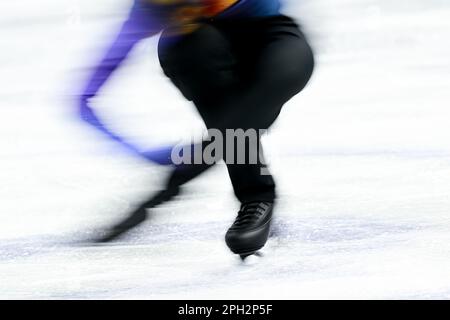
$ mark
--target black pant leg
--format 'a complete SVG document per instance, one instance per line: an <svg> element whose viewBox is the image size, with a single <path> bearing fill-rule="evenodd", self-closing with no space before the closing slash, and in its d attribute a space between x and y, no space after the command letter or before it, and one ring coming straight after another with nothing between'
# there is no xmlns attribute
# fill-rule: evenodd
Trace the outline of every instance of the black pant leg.
<svg viewBox="0 0 450 320"><path fill-rule="evenodd" d="M161 66L165 74L188 100L193 101L200 115L206 124L210 123L215 116L217 110L204 101L209 101L236 86L238 80L235 74L235 66L236 62L230 48L230 44L220 31L215 27L206 23L194 32L187 35L173 36L168 32L163 32L158 45L158 53ZM191 158L191 163L176 165L174 170L170 176L167 183L169 188L176 187L188 182L213 166L212 164L196 163ZM195 148L202 150L208 145L208 141L201 141L201 148ZM189 147L194 149L194 144Z"/></svg>
<svg viewBox="0 0 450 320"><path fill-rule="evenodd" d="M239 84L222 95L220 99L215 99L205 102L207 106L200 105L200 109L214 108L215 111L207 124L209 128L217 128L223 131L227 129L241 129L245 130L254 129L268 129L276 119L285 103L304 88L312 74L314 66L314 60L311 48L295 22L290 18L282 16L246 21L234 21L222 23L219 27L231 40L232 46L239 49L234 51L236 55L239 80ZM242 164L226 163L236 196L242 202L258 200L272 201L275 197L275 183L266 166L261 160L255 164L251 163ZM246 146L251 149L260 148L259 139L257 144ZM256 150L246 150L251 153L259 152Z"/></svg>
<svg viewBox="0 0 450 320"><path fill-rule="evenodd" d="M297 93L305 86L311 75L314 63L311 49L293 21L282 17L278 19L263 19L257 22L253 21L241 26L245 32L235 34L230 38L225 37L228 26L222 23L219 28L209 25L169 46L160 45L160 56L161 64L165 72L180 89L187 98L194 101L208 128L220 129L223 133L227 129L267 129L276 119L284 103ZM264 164L260 162L253 164L243 164L227 163L228 169L235 193L239 200L243 202L258 200L272 201L275 197L275 184ZM182 175L175 172L175 176L184 176L183 181L188 177L193 178L196 172L204 172L198 166L194 169L184 165ZM231 49L236 42L240 42L239 46L246 46L251 55L239 56ZM231 23L228 28L232 29L237 26ZM244 39L249 36L255 36L255 39ZM259 148L258 145L247 148Z"/></svg>

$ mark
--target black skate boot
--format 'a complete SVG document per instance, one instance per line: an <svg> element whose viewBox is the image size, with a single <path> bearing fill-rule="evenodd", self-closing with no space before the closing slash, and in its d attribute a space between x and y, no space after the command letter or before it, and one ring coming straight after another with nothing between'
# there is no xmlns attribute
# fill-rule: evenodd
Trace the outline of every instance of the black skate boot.
<svg viewBox="0 0 450 320"><path fill-rule="evenodd" d="M227 232L225 238L227 245L233 253L238 254L244 259L249 256L255 253L264 246L268 239L274 203L259 201L257 202L251 202L243 204L234 223Z"/></svg>
<svg viewBox="0 0 450 320"><path fill-rule="evenodd" d="M150 209L170 200L179 193L179 187L173 187L159 192L151 198L143 203L129 214L127 218L107 230L105 235L101 237L94 240L94 242L99 243L109 242L114 240L133 228L137 226L143 222L147 219L147 209Z"/></svg>

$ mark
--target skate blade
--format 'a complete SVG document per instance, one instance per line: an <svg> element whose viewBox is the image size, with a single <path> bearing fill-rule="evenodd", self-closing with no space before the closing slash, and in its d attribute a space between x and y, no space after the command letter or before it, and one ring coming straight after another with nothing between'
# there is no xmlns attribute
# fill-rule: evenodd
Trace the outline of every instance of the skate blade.
<svg viewBox="0 0 450 320"><path fill-rule="evenodd" d="M108 230L102 235L98 237L91 240L91 243L94 244L100 245L118 241L122 239L128 233L142 223L138 223L140 224L136 224L131 227L129 227L121 229L114 229Z"/></svg>
<svg viewBox="0 0 450 320"><path fill-rule="evenodd" d="M252 257L252 256L260 258L264 256L264 254L260 251L253 251L255 252L251 252L239 254L240 259L243 261L244 261L250 257Z"/></svg>

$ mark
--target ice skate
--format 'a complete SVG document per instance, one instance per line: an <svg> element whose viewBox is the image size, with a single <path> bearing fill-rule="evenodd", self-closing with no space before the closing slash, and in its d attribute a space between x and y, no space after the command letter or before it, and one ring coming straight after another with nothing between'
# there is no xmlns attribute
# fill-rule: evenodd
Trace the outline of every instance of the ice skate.
<svg viewBox="0 0 450 320"><path fill-rule="evenodd" d="M104 235L94 240L93 242L98 243L102 243L109 242L115 240L130 230L136 227L142 223L147 219L148 215L147 210L155 207L161 204L170 200L179 193L179 187L175 188L169 188L165 190L159 192L147 201L142 204L134 210L123 220L107 230Z"/></svg>
<svg viewBox="0 0 450 320"><path fill-rule="evenodd" d="M229 229L226 234L225 239L228 246L233 253L238 254L241 258L243 260L252 255L257 253L267 242L269 234L274 203L264 202L260 202L252 202L243 204L234 223Z"/></svg>

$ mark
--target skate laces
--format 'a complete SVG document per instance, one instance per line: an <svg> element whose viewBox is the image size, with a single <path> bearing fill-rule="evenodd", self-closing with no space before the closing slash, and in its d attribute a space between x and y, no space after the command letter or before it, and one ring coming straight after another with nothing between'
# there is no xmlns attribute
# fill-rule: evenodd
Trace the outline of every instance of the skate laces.
<svg viewBox="0 0 450 320"><path fill-rule="evenodd" d="M233 228L242 228L258 220L266 211L270 206L270 202L249 202L251 203L246 203L242 205L240 211L239 209L238 215L232 227Z"/></svg>

